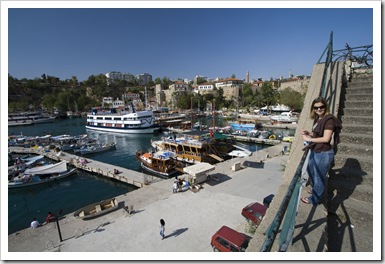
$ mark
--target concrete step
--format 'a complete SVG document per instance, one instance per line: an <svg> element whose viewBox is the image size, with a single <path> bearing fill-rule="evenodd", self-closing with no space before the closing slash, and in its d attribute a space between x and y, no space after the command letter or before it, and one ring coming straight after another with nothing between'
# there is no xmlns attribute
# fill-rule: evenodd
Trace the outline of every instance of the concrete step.
<svg viewBox="0 0 385 264"><path fill-rule="evenodd" d="M373 174L372 172L364 171L360 169L355 169L343 166L337 165L336 166L332 168L329 172L329 180L344 181L348 183L348 184L361 185L373 186Z"/></svg>
<svg viewBox="0 0 385 264"><path fill-rule="evenodd" d="M334 160L335 164L335 168L345 169L342 172L346 172L345 168L348 168L352 170L356 170L359 172L357 173L362 172L362 174L368 173L369 172L373 173L373 158L371 157L358 156L348 155L341 153L337 153Z"/></svg>
<svg viewBox="0 0 385 264"><path fill-rule="evenodd" d="M369 203L373 203L373 186L361 183L362 184L357 184L353 182L339 179L335 179L333 180L329 179L328 186L328 199L332 201L345 200L351 198Z"/></svg>
<svg viewBox="0 0 385 264"><path fill-rule="evenodd" d="M371 74L354 74L352 79L351 82L373 82L373 75Z"/></svg>
<svg viewBox="0 0 385 264"><path fill-rule="evenodd" d="M373 108L373 101L370 101L350 100L345 102L344 103L344 107L347 108L351 109L360 108L358 109L365 108Z"/></svg>
<svg viewBox="0 0 385 264"><path fill-rule="evenodd" d="M373 94L373 87L361 86L359 87L347 87L346 89L346 93L349 94Z"/></svg>
<svg viewBox="0 0 385 264"><path fill-rule="evenodd" d="M373 116L373 109L371 108L360 108L362 109L356 108L349 108L345 106L345 108L341 109L341 115L348 116L365 116L363 117Z"/></svg>
<svg viewBox="0 0 385 264"><path fill-rule="evenodd" d="M365 94L362 93L358 94L346 94L345 96L345 100L348 101L358 101L356 100L372 102L373 100L373 94Z"/></svg>
<svg viewBox="0 0 385 264"><path fill-rule="evenodd" d="M344 128L344 124L359 125L363 125L372 126L373 124L373 119L372 115L371 117L353 116L343 116L342 115L341 120Z"/></svg>
<svg viewBox="0 0 385 264"><path fill-rule="evenodd" d="M373 252L373 204L355 199L348 199L338 204L338 208L334 211L329 211L327 218L328 248L328 252ZM375 232L380 232L376 230Z"/></svg>
<svg viewBox="0 0 385 264"><path fill-rule="evenodd" d="M352 155L356 156L360 156L373 157L373 150L372 146L366 146L361 144L351 143L347 143L343 142L339 144L338 145L338 154Z"/></svg>
<svg viewBox="0 0 385 264"><path fill-rule="evenodd" d="M340 136L340 140L345 143L360 144L364 146L362 147L372 147L373 145L373 135L367 134L361 134L345 133L341 133Z"/></svg>
<svg viewBox="0 0 385 264"><path fill-rule="evenodd" d="M343 127L341 133L353 133L362 134L373 135L373 126L372 124L368 125L360 124L355 124L343 123L342 125Z"/></svg>

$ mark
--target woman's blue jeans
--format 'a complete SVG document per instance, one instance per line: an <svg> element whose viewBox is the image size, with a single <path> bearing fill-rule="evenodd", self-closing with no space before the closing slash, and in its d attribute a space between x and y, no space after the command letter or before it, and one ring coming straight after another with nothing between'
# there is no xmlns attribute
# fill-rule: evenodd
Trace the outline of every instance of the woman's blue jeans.
<svg viewBox="0 0 385 264"><path fill-rule="evenodd" d="M325 191L326 187L326 177L330 167L334 159L334 151L332 148L331 150L322 152L317 152L311 151L309 158L307 170L310 178L313 189L312 190L312 195L308 198L310 202L314 205L316 205L322 201Z"/></svg>

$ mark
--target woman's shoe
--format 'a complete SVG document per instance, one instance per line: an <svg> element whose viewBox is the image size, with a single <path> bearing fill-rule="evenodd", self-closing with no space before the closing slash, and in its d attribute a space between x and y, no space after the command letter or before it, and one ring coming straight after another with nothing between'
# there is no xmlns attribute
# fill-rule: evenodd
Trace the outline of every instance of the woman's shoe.
<svg viewBox="0 0 385 264"><path fill-rule="evenodd" d="M306 204L311 204L308 198L309 197L303 197L302 196L301 201Z"/></svg>

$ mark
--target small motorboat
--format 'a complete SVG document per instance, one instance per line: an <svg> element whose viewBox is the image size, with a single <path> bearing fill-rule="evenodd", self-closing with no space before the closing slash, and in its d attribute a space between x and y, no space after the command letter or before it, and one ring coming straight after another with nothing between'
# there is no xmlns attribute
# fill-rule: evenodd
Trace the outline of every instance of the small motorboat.
<svg viewBox="0 0 385 264"><path fill-rule="evenodd" d="M78 210L74 213L74 216L80 218L84 220L95 218L106 214L116 210L120 207L116 198L112 198L110 199L104 200L84 207Z"/></svg>
<svg viewBox="0 0 385 264"><path fill-rule="evenodd" d="M116 145L116 143L112 142L114 143L98 144L93 144L84 146L78 149L74 149L75 154L77 154L84 155L97 153L114 149Z"/></svg>
<svg viewBox="0 0 385 264"><path fill-rule="evenodd" d="M15 188L31 186L54 181L64 178L71 175L76 172L75 168L71 169L67 169L67 165L66 161L64 161L54 164L46 165L25 170L23 175L18 176L13 178L8 181L8 188Z"/></svg>

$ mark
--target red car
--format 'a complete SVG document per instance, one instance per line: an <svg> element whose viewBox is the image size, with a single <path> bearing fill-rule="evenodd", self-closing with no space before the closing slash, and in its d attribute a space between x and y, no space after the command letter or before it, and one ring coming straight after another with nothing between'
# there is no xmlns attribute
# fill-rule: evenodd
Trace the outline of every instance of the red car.
<svg viewBox="0 0 385 264"><path fill-rule="evenodd" d="M261 222L266 212L267 208L267 207L257 202L247 205L245 208L243 208L241 213L246 219L251 221L257 225Z"/></svg>
<svg viewBox="0 0 385 264"><path fill-rule="evenodd" d="M249 241L249 237L248 237L244 234L236 231L226 226L222 226L212 237L211 241L211 245L213 249L213 251L218 252L244 252L246 249L248 245Z"/></svg>

